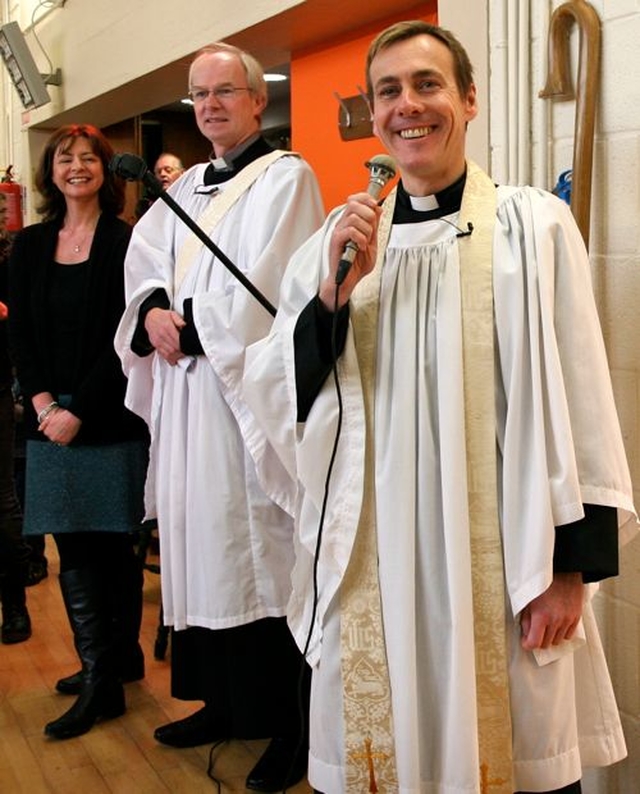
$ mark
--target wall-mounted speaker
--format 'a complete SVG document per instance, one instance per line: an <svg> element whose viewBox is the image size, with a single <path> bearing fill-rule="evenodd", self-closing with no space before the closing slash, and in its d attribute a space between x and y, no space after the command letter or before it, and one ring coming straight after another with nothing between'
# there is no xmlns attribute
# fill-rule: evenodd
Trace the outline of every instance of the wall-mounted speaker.
<svg viewBox="0 0 640 794"><path fill-rule="evenodd" d="M37 108L51 101L44 78L40 73L18 24L13 21L0 26L0 53L25 109Z"/></svg>

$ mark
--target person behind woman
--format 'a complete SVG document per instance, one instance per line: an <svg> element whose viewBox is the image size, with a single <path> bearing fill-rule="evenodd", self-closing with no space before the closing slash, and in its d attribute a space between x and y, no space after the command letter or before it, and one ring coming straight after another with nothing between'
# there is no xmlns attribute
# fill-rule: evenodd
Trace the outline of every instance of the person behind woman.
<svg viewBox="0 0 640 794"><path fill-rule="evenodd" d="M14 476L14 436L15 432L12 366L8 351L6 323L7 315L7 263L11 241L6 226L7 203L5 194L0 192L0 603L2 607L2 625L0 637L3 644L12 644L26 641L31 635L31 625L26 603L25 585L28 567L29 550L21 539L22 521L22 510L16 491Z"/></svg>
<svg viewBox="0 0 640 794"><path fill-rule="evenodd" d="M44 220L17 233L10 258L10 334L18 378L25 396L25 432L27 439L25 535L53 533L60 559L60 587L82 666L81 673L58 682L57 689L80 694L70 710L45 726L45 734L61 740L87 732L98 719L115 718L126 711L122 681L143 677L145 660L138 642L142 602L142 568L135 552L132 532L143 517L143 489L148 447L145 425L124 407L125 380L113 346L113 336L124 307L123 263L131 228L117 217L124 205L124 184L107 170L114 151L99 130L91 125L69 125L56 130L46 144L35 178L42 200L38 210Z"/></svg>

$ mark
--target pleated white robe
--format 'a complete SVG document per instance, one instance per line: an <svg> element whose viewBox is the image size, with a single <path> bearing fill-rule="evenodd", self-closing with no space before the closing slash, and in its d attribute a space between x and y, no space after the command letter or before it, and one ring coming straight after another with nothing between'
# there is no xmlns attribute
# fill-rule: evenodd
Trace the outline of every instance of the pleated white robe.
<svg viewBox="0 0 640 794"><path fill-rule="evenodd" d="M291 590L290 573L293 562L291 506L282 495L274 502L259 488L253 462L244 445L241 426L249 433L253 418L239 396L245 345L267 334L273 318L203 245L176 288L174 283L176 262L189 228L159 199L135 226L126 261L126 309L116 336L116 346L128 379L127 406L147 420L152 438L146 490L146 517L158 517L162 565L162 592L165 623L179 630L193 625L217 630L242 625L267 617L283 617ZM272 303L276 303L282 274L293 251L322 224L323 210L315 177L306 163L297 156L284 156L268 168L226 213L211 235L215 243ZM155 354L141 358L130 351L140 305L157 287L165 290L175 311L183 314L183 300L193 298L193 319L206 355L185 357L174 367ZM202 189L205 163L189 169L171 189L172 196L195 221L228 189L233 180L223 183L213 195Z"/></svg>
<svg viewBox="0 0 640 794"><path fill-rule="evenodd" d="M551 584L554 527L581 519L583 502L618 507L621 543L638 531L631 487L591 285L588 258L569 209L552 195L531 188L499 188L494 243L494 277L499 501L508 599L509 669L514 750L514 777L518 790L544 791L578 780L582 766L611 764L627 754L618 713L589 598L585 606L580 639L536 656L520 649L518 616L522 608ZM380 590L391 687L399 786L401 794L466 794L479 791L479 773L463 401L459 265L454 217L393 227L382 272L375 388L375 489ZM351 328L338 366L345 414L331 482L318 565L318 611L311 629L314 557L325 481L338 415L333 377L328 378L304 425L297 425L293 331L299 311L316 292L327 268L327 243L339 213L334 212L323 229L298 253L285 278L278 317L269 337L247 350L244 393L297 487L297 558L288 620L301 648L309 641L308 657L313 666L309 779L319 791L336 794L345 790L340 653L339 587L348 564L361 506L364 445L363 399Z"/></svg>

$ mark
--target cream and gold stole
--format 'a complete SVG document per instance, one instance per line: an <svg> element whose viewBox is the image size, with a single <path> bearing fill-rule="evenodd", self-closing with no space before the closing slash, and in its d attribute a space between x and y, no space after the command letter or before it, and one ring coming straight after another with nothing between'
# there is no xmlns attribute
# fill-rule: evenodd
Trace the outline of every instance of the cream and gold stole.
<svg viewBox="0 0 640 794"><path fill-rule="evenodd" d="M459 246L462 314L464 392L471 558L472 562L480 770L478 775L480 791L512 794L512 755L507 664L503 555L498 520L494 381L492 251L496 206L496 187L478 166L469 161L459 223L466 230L468 221L473 224L473 234L458 239ZM392 221L395 191L385 201L378 234L378 255L374 272L361 281L351 297L351 315L364 396L366 431L364 499L353 549L340 593L342 666L345 736L346 792L357 794L368 792L391 794L398 791L390 686L382 620L377 562L374 468L374 391L380 278Z"/></svg>

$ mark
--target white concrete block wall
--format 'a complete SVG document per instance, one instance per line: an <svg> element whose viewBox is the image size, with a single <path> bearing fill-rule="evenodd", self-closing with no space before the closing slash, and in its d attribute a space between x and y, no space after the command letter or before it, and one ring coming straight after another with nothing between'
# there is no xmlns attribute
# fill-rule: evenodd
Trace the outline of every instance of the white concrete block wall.
<svg viewBox="0 0 640 794"><path fill-rule="evenodd" d="M608 352L615 395L634 484L636 505L640 506L640 59L637 52L640 35L640 0L591 0L602 24L601 91L596 125L590 247L595 293ZM640 790L640 541L636 540L621 551L621 577L604 583L596 598L596 608L606 654L609 661L628 746L629 758L613 767L586 773L583 786L584 794L637 794ZM557 177L560 171L571 166L575 103L554 103L550 128L552 143L550 161ZM563 0L551 0L551 10L560 5ZM532 102L537 95L537 87L532 88Z"/></svg>
<svg viewBox="0 0 640 794"><path fill-rule="evenodd" d="M592 196L590 250L594 288L609 357L613 386L635 490L635 504L640 507L640 58L637 51L640 38L640 0L590 0L600 18L602 34L601 83L597 115ZM638 794L640 790L640 539L621 550L621 576L604 583L596 597L596 609L606 655L609 660L629 752L627 759L612 767L585 773L583 794ZM551 189L562 171L572 167L576 103L538 99L538 93L546 77L547 39L539 20L562 4L565 0L530 0L531 114L533 121L530 137L534 183ZM495 78L491 84L491 150L497 163L506 144L507 119L503 118L505 102L496 94L505 81L492 69ZM495 35L490 41L489 59L493 67L499 66L504 46L514 46L499 35L501 14L512 11L511 1L490 0L490 29ZM578 72L578 30L572 32L573 74ZM542 147L546 147L546 174L537 172L536 165ZM540 108L541 101L548 105L548 116Z"/></svg>

